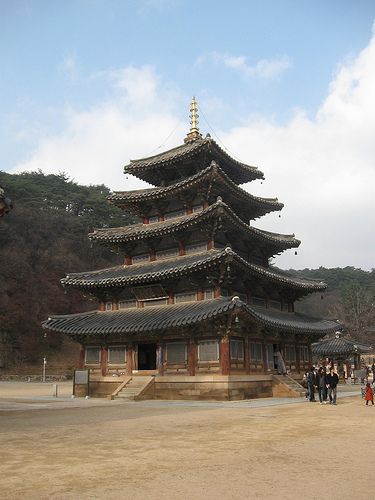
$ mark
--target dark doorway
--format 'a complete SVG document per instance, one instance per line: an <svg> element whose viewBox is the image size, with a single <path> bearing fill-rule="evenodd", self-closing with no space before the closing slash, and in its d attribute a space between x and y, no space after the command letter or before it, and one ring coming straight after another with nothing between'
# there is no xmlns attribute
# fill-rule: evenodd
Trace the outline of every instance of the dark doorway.
<svg viewBox="0 0 375 500"><path fill-rule="evenodd" d="M138 370L156 370L156 344L138 344Z"/></svg>

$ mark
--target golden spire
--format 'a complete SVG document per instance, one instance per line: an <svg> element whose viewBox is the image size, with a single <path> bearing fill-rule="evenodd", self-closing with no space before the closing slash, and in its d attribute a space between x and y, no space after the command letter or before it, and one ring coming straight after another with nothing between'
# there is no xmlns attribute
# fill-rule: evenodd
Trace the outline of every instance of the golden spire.
<svg viewBox="0 0 375 500"><path fill-rule="evenodd" d="M195 140L202 137L199 131L198 124L198 117L199 119L198 110L198 106L194 96L191 101L190 108L190 123L191 125L190 130L185 139L185 142L187 142Z"/></svg>

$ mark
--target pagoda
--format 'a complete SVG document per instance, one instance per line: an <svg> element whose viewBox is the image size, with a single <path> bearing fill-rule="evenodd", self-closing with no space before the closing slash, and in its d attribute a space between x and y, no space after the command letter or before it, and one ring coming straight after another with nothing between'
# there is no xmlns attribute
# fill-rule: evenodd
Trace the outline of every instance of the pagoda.
<svg viewBox="0 0 375 500"><path fill-rule="evenodd" d="M253 226L254 220L268 213L281 210L284 206L275 198L256 197L238 186L264 177L262 171L231 158L208 134L203 138L198 127L197 103L193 97L190 108L191 128L182 145L157 155L132 161L125 168L125 172L151 184L150 188L112 193L108 198L111 203L139 217L139 222L125 227L97 229L88 236L92 242L108 246L123 256L123 264L106 269L70 274L61 280L63 286L77 289L94 297L98 305L95 310L76 314L52 316L42 324L45 329L66 334L81 344L80 368L87 368L96 381L96 394L108 395L113 388L113 376L119 376L124 386L140 375L150 377L148 397L197 399L202 398L231 399L275 394L274 388L281 357L286 372L296 378L301 377L311 362L311 343L339 328L336 321L313 318L294 312L294 302L313 292L322 292L327 286L323 282L293 277L270 266L270 260L285 250L298 247L301 243L294 235L278 234L262 230Z"/></svg>

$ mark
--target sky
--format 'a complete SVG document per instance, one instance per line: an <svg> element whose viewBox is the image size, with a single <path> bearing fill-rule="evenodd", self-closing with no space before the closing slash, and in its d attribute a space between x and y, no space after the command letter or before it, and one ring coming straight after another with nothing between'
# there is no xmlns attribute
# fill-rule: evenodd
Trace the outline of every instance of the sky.
<svg viewBox="0 0 375 500"><path fill-rule="evenodd" d="M303 241L295 256L293 250L285 252L274 261L281 268L354 267L368 270L374 268L375 244L375 2L371 0L282 0L234 0L230 2L188 0L65 0L0 0L0 170L13 173L40 169L46 173L65 172L79 184L107 184L113 191L146 187L145 183L123 173L123 167L131 159L148 156L181 144L189 129L189 104L193 94L198 101L201 133L208 133L234 157L263 171L266 179L245 184L243 188L258 196L278 198L285 206L280 215L270 214L252 223L255 227L281 233L294 234Z"/></svg>

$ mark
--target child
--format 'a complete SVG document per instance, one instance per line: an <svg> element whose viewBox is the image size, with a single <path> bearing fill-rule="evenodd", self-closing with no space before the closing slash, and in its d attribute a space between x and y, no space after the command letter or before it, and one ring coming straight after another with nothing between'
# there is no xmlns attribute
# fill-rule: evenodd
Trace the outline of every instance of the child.
<svg viewBox="0 0 375 500"><path fill-rule="evenodd" d="M374 404L374 394L373 390L370 385L370 383L367 383L366 386L365 392L365 396L366 406L368 406L368 402L371 401L373 406Z"/></svg>

